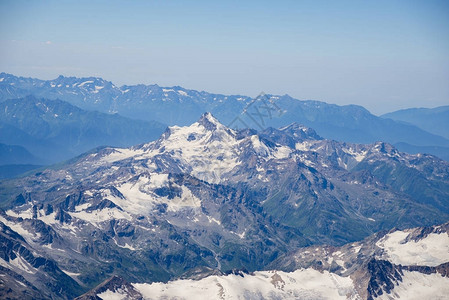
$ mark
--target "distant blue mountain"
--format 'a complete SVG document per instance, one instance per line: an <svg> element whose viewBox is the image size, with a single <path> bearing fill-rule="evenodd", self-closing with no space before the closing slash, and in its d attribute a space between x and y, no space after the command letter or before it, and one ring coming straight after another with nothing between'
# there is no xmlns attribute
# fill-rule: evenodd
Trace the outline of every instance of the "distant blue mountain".
<svg viewBox="0 0 449 300"><path fill-rule="evenodd" d="M39 168L41 165L35 165L43 161L41 159L36 157L32 154L25 148L21 146L15 145L8 145L0 143L0 179L14 177L18 175L33 169ZM1 128L0 133L5 133L5 129ZM15 132L13 131L10 136ZM4 137L2 134L2 140Z"/></svg>
<svg viewBox="0 0 449 300"><path fill-rule="evenodd" d="M39 99L33 96L28 96L23 98L7 100L0 103L0 143L22 146L14 151L15 157L1 159L1 164L33 163L44 164L53 163L73 157L96 147L113 145L123 147L150 141L156 138L165 130L166 126L158 122L132 120L116 114L107 114L95 111L87 111L60 100ZM32 161L25 155L24 148L28 150L32 155L39 158Z"/></svg>
<svg viewBox="0 0 449 300"><path fill-rule="evenodd" d="M0 73L0 102L12 98L23 97L30 94L50 99L60 99L87 110L95 110L110 114L117 113L130 118L149 121L154 120L170 125L185 125L196 121L204 111L212 112L222 123L234 128L248 127L258 129L284 126L296 122L315 129L324 138L357 143L369 143L377 141L384 141L397 145L409 145L408 149L425 149L434 154L449 157L449 139L429 132L414 125L375 116L361 106L353 105L340 106L318 101L304 101L293 98L287 95L281 96L266 95L253 99L247 96L214 94L202 91L189 90L178 86L172 87L161 87L157 85L138 85L117 87L112 83L97 77L81 78L60 76L53 80L46 80L18 77L4 73Z"/></svg>
<svg viewBox="0 0 449 300"><path fill-rule="evenodd" d="M25 148L21 146L13 145L8 145L0 143L0 165L9 164L19 164L17 163L29 164L36 163L39 159L34 156Z"/></svg>
<svg viewBox="0 0 449 300"><path fill-rule="evenodd" d="M396 121L400 121L415 125L427 131L444 137L449 139L449 105L435 108L413 108L400 110L382 115L383 118L388 118Z"/></svg>

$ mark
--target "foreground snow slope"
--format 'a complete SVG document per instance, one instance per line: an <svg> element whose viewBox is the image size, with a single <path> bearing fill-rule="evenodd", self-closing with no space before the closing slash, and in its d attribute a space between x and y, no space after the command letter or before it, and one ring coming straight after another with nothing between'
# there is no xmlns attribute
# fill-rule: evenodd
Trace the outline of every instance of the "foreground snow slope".
<svg viewBox="0 0 449 300"><path fill-rule="evenodd" d="M235 270L229 274L211 275L197 273L189 278L174 280L167 283L124 283L122 279L118 284L110 284L106 287L91 294L103 299L221 299L367 299L371 300L378 299L448 299L449 289L449 223L437 226L398 230L376 234L360 242L348 244L342 247L314 246L300 249L279 259L277 266L281 269L294 268L291 272L275 270L249 273Z"/></svg>
<svg viewBox="0 0 449 300"><path fill-rule="evenodd" d="M142 295L146 299L251 299L361 299L357 294L353 286L352 280L348 277L343 277L327 272L321 272L311 269L304 269L288 273L280 271L268 271L256 272L253 274L232 274L225 276L211 276L197 281L188 279L173 281L166 284L162 283L144 284L132 284ZM97 295L103 299L122 299L125 295L122 290L113 292L109 290Z"/></svg>

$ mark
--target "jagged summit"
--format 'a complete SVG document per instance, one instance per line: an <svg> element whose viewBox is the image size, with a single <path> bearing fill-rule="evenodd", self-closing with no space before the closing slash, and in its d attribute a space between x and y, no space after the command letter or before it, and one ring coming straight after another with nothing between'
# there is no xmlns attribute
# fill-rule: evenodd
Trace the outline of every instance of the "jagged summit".
<svg viewBox="0 0 449 300"><path fill-rule="evenodd" d="M213 130L217 129L218 126L224 126L209 112L205 112L200 118L198 122L201 125L208 130Z"/></svg>
<svg viewBox="0 0 449 300"><path fill-rule="evenodd" d="M185 126L179 127L181 126L171 126L169 127L171 135L175 132L180 132L184 133L189 132L196 135L202 135L206 134L209 135L212 131L213 135L216 132L224 132L228 135L235 136L235 131L222 124L218 119L213 116L211 112L206 112L199 118L197 122L192 123L191 125Z"/></svg>
<svg viewBox="0 0 449 300"><path fill-rule="evenodd" d="M309 127L303 125L296 122L291 123L291 124L281 128L279 130L283 132L293 136L296 138L309 139L318 140L322 140L323 138L317 134L315 130Z"/></svg>
<svg viewBox="0 0 449 300"><path fill-rule="evenodd" d="M87 91L91 92L95 94L99 93L106 88L106 90L104 91L114 88L114 84L111 82L99 77L85 77L81 78L73 77L66 77L61 74L58 78L45 82L46 85L52 88L59 90L66 90L68 89L73 91L79 89L83 91Z"/></svg>

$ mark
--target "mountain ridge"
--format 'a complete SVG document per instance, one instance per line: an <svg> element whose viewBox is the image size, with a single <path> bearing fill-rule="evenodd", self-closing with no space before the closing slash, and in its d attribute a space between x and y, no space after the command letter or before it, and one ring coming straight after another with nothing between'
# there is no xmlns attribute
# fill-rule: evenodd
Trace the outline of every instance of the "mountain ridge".
<svg viewBox="0 0 449 300"><path fill-rule="evenodd" d="M0 102L10 97L15 98L31 94L52 99L59 98L85 109L101 111L107 113L117 112L132 119L154 120L171 125L186 125L195 122L203 112L210 111L224 124L254 128L259 130L270 126L275 127L285 126L293 122L298 122L314 129L325 138L358 143L370 143L381 140L401 146L405 143L415 146L438 146L440 150L436 151L431 148L424 148L440 156L443 150L445 159L449 154L449 140L427 132L417 127L374 116L361 106L354 105L340 106L318 101L301 101L288 96L261 95L255 98L237 95L222 95L186 89L177 86L171 87L161 87L157 85L138 85L117 87L113 84L100 78L90 78L61 77L47 81L18 77L1 72L3 80L0 84ZM404 147L403 151L411 148Z"/></svg>
<svg viewBox="0 0 449 300"><path fill-rule="evenodd" d="M396 111L381 115L381 117L386 118L392 119L397 121L401 121L406 123L415 125L423 129L446 138L449 138L449 106L439 106L441 107L429 108L414 108L404 109Z"/></svg>

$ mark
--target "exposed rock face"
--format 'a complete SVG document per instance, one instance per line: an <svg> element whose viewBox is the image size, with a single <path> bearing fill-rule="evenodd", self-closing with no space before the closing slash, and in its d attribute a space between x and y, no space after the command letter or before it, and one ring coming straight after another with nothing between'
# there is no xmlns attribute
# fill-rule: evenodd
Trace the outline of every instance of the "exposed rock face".
<svg viewBox="0 0 449 300"><path fill-rule="evenodd" d="M373 259L368 262L367 269L371 276L369 281L367 290L369 295L368 299L371 300L385 293L390 294L396 285L398 285L402 280L401 274L402 276L401 268L394 265L387 261Z"/></svg>
<svg viewBox="0 0 449 300"><path fill-rule="evenodd" d="M0 221L0 269L2 276L0 279L0 292L3 297L10 299L18 299L22 297L28 298L39 299L51 298L70 299L83 291L83 288L75 281L60 269L55 261L42 256L37 255L32 247L28 245L24 238ZM42 230L40 231L36 230L36 235L44 235L48 231ZM37 242L41 245L43 239L38 239ZM25 226L30 225L29 222L24 221Z"/></svg>

